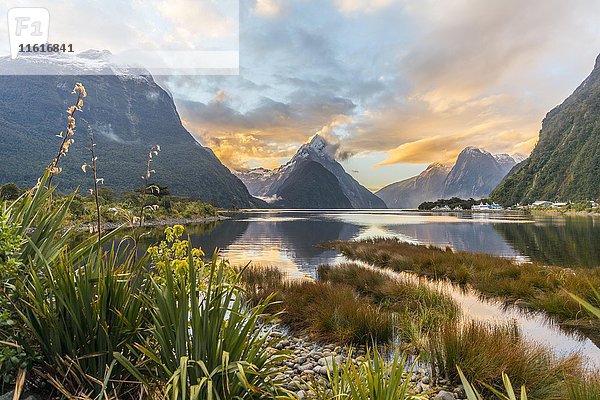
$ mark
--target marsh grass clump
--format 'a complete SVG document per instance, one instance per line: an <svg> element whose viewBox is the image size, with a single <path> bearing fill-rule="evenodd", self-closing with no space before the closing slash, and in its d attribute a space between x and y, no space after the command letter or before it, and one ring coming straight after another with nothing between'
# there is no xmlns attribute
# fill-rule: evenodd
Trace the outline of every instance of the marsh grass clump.
<svg viewBox="0 0 600 400"><path fill-rule="evenodd" d="M280 317L283 323L293 329L305 332L317 339L339 341L337 342L367 344L372 341L385 342L399 336L405 346L415 348L424 347L427 333L438 329L444 322L457 320L459 313L458 305L450 298L420 283L395 279L379 271L354 264L345 264L337 266L320 266L318 270L318 281L288 281L279 269L268 267L254 267L243 269L242 278L247 295L254 302L271 295L277 301L276 310L281 312Z"/></svg>
<svg viewBox="0 0 600 400"><path fill-rule="evenodd" d="M338 266L320 266L318 272L318 278L325 282L350 286L362 296L386 310L395 314L395 328L397 334L405 345L420 347L424 345L424 339L428 333L438 330L440 326L450 321L456 321L460 313L459 307L453 299L421 282L398 279L382 272L354 264L342 264Z"/></svg>
<svg viewBox="0 0 600 400"><path fill-rule="evenodd" d="M600 375L596 374L591 376L584 376L579 378L567 383L567 392L569 400L596 400L600 399Z"/></svg>
<svg viewBox="0 0 600 400"><path fill-rule="evenodd" d="M370 263L378 267L391 269L398 272L411 272L434 279L448 279L455 283L471 286L485 296L498 298L510 303L515 303L533 310L545 311L549 315L558 319L561 323L579 328L593 335L600 330L600 323L583 312L583 307L577 302L569 297L562 289L578 293L580 297L594 306L600 307L600 300L591 288L600 286L600 269L571 269L533 264L520 264L512 260L492 255L452 251L431 246L417 245L403 242L397 239L380 238L348 242L334 242L327 245L340 251L347 257Z"/></svg>
<svg viewBox="0 0 600 400"><path fill-rule="evenodd" d="M279 268L266 266L259 266L255 267L247 266L245 268L237 267L235 269L240 275L246 295L252 303L257 304L262 300L270 296L274 296L274 299L281 301L280 291L285 287L286 281L284 273Z"/></svg>
<svg viewBox="0 0 600 400"><path fill-rule="evenodd" d="M394 333L392 314L376 304L362 297L348 285L334 284L310 280L295 281L287 280L282 272L276 268L255 266L242 269L241 277L246 295L254 304L270 296L274 301L269 310L278 313L282 323L291 329L310 335L313 339L345 343L356 343L385 342L390 340Z"/></svg>
<svg viewBox="0 0 600 400"><path fill-rule="evenodd" d="M359 297L351 287L344 285L333 285L322 282L289 283L281 293L283 312L281 316L283 323L294 329L304 331L316 339L333 341L345 343L356 343L383 342L391 340L394 334L392 314L382 309L382 307Z"/></svg>
<svg viewBox="0 0 600 400"><path fill-rule="evenodd" d="M431 355L439 372L456 384L461 382L457 367L458 365L469 381L474 382L482 393L486 393L486 384L498 390L503 390L502 374L506 373L517 387L526 386L529 399L565 399L568 382L584 374L580 358L575 356L560 359L554 356L548 348L524 340L515 325L494 325L472 322L464 325L449 324L438 334L431 337Z"/></svg>

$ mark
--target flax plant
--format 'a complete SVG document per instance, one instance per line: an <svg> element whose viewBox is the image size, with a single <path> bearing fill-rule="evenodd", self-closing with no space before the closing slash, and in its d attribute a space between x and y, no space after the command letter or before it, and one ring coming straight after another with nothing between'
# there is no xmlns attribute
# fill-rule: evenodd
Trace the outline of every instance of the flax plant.
<svg viewBox="0 0 600 400"><path fill-rule="evenodd" d="M140 294L147 292L146 257L135 261L132 252L111 250L102 260L93 253L77 263L68 252L61 255L55 262L45 263L41 270L29 269L19 312L22 321L31 333L43 360L39 367L34 367L34 374L44 379L67 398L88 398L97 396L109 389L125 394L132 378L129 373L114 361L113 353L129 354L129 348L140 340L139 334L145 325L145 308Z"/></svg>
<svg viewBox="0 0 600 400"><path fill-rule="evenodd" d="M406 400L427 399L427 395L411 395L411 377L413 365L409 365L405 355L396 350L389 361L375 346L371 349L367 349L366 359L358 364L353 361L351 351L344 363L333 362L327 366L327 381L318 381L309 389L317 400L345 399L350 400Z"/></svg>
<svg viewBox="0 0 600 400"><path fill-rule="evenodd" d="M61 132L56 136L62 139L62 140L56 155L52 161L48 166L47 169L50 173L50 177L47 183L50 187L53 176L60 174L63 170L59 165L60 161L68 152L70 147L74 142L73 137L75 133L76 123L75 114L78 112L82 112L82 108L84 104L83 99L88 96L85 88L81 83L77 83L73 89L72 94L76 94L77 98L75 104L71 106L67 109L68 118L68 122L66 131Z"/></svg>
<svg viewBox="0 0 600 400"><path fill-rule="evenodd" d="M163 398L174 400L232 399L287 398L288 394L276 378L281 372L280 363L285 360L285 353L274 349L278 339L269 337L267 325L275 318L265 313L269 299L252 308L244 299L244 293L236 284L238 276L231 283L227 278L227 264L217 259L216 253L208 265L198 264L189 245L186 271L175 272L170 266L158 269L161 275L151 280L153 288L147 299L152 321L148 342L134 346L139 353L137 359L130 359L115 353L116 358L151 391L156 387L162 388ZM204 268L210 269L208 275L199 273Z"/></svg>
<svg viewBox="0 0 600 400"><path fill-rule="evenodd" d="M485 386L500 400L517 400L514 388L508 376L504 373L502 373L502 380L506 394L499 391L488 385ZM484 400L484 397L478 392L476 388L472 386L465 376L460 367L457 367L458 372L468 400ZM523 400L527 400L528 398L525 386L521 386L521 388L518 399Z"/></svg>

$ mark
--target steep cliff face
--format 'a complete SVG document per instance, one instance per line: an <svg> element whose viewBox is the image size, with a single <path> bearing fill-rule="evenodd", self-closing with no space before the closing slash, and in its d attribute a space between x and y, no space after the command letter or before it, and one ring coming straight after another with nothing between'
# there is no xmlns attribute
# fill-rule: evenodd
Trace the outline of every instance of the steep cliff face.
<svg viewBox="0 0 600 400"><path fill-rule="evenodd" d="M327 141L319 135L315 135L310 142L301 146L289 162L274 170L256 169L236 173L245 183L253 195L269 199L282 198L281 188L285 181L287 186L294 185L302 187L301 181L296 181L301 175L294 173L306 163L311 162L317 163L336 177L343 195L350 201L352 208L386 208L384 202L350 176L336 160L331 152L331 148ZM325 193L332 191L333 187L324 186L320 189ZM288 202L294 199L282 199ZM316 206L309 208L320 208Z"/></svg>
<svg viewBox="0 0 600 400"><path fill-rule="evenodd" d="M466 147L459 155L455 164L450 171L445 181L444 185L443 198L457 197L462 198L478 198L488 196L492 191L516 163L512 157L504 154L495 156L484 150L473 147Z"/></svg>
<svg viewBox="0 0 600 400"><path fill-rule="evenodd" d="M442 197L443 193L445 180L451 168L451 166L440 163L433 163L427 167L427 169L417 176L409 178L399 182L393 183L379 190L375 194L383 200L389 208L417 208L422 202L436 200Z"/></svg>
<svg viewBox="0 0 600 400"><path fill-rule="evenodd" d="M527 203L537 200L575 200L596 199L600 198L600 55L591 73L575 91L560 105L551 110L543 120L538 142L528 159L517 166L492 193L493 200L506 205L518 203Z"/></svg>
<svg viewBox="0 0 600 400"><path fill-rule="evenodd" d="M0 182L12 181L23 186L32 185L53 157L59 144L56 134L65 129L67 107L75 100L70 94L75 82L82 82L88 91L83 114L79 114L75 141L63 163L63 172L57 182L62 191L88 187L90 177L82 172L81 165L89 158L86 120L94 130L97 144L98 168L106 186L118 191L131 191L142 185L140 177L145 169L144 162L146 154L152 145L159 144L162 149L154 164L155 174L152 179L158 184L166 186L175 194L197 197L223 207L253 207L262 203L250 195L243 183L228 170L209 149L200 145L183 126L170 95L158 85L149 74L137 75L119 73L103 62L102 53L88 52L75 58L80 63L73 67L61 58L43 57L23 57L21 63L48 63L60 73L78 75L39 76L0 76ZM89 75L88 68L102 68L113 75ZM0 69L7 62L0 59Z"/></svg>

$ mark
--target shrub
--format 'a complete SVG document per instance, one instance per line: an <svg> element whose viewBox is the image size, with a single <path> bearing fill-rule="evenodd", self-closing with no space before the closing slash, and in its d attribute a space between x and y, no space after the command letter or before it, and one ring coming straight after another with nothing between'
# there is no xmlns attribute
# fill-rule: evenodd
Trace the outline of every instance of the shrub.
<svg viewBox="0 0 600 400"><path fill-rule="evenodd" d="M114 364L113 351L127 354L139 339L139 331L144 328L146 311L139 295L147 290L147 282L144 278L145 258L135 261L132 253L121 253L111 252L100 262L95 252L84 262L73 261L67 253L54 262L46 264L40 271L30 268L21 301L20 313L22 321L28 328L42 356L42 368L36 372L48 381L60 392L67 397L93 395L98 395L105 391L126 391L120 381L131 380L131 376L125 370ZM110 375L115 379L103 384Z"/></svg>
<svg viewBox="0 0 600 400"><path fill-rule="evenodd" d="M0 200L11 201L18 199L18 198L23 192L23 190L13 183L7 183L0 187Z"/></svg>
<svg viewBox="0 0 600 400"><path fill-rule="evenodd" d="M207 266L195 259L193 250L188 242L187 261L186 266L181 265L177 271L168 265L157 270L157 276L152 278L152 292L146 299L152 322L150 333L145 343L136 346L137 358L131 358L118 353L116 357L152 392L164 392L165 398L178 399L239 399L272 398L285 392L276 377L280 371L278 366L285 356L283 352L273 349L277 339L270 339L262 328L274 318L264 313L270 299L251 307L245 302L242 291L235 283L239 278L229 279L226 262L217 260L216 254ZM208 274L199 273L200 270L208 270Z"/></svg>

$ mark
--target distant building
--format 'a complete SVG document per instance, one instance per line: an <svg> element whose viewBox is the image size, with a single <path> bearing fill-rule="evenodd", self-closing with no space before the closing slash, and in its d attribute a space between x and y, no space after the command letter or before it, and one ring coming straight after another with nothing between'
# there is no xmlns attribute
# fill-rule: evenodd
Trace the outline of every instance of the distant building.
<svg viewBox="0 0 600 400"><path fill-rule="evenodd" d="M553 203L549 201L536 201L531 204L532 207L549 207L553 205Z"/></svg>

